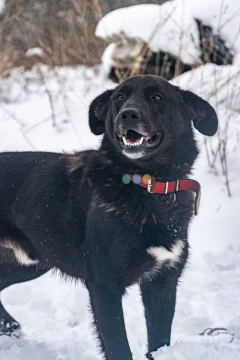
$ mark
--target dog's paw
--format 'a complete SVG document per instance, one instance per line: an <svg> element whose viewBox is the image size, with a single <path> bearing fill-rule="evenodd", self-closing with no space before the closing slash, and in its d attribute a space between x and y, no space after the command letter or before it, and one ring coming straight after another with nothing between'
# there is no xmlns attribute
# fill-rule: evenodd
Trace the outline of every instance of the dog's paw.
<svg viewBox="0 0 240 360"><path fill-rule="evenodd" d="M20 337L21 330L20 332L20 330L21 328L19 323L13 320L11 321L6 320L2 319L0 321L0 336L4 335L9 336Z"/></svg>

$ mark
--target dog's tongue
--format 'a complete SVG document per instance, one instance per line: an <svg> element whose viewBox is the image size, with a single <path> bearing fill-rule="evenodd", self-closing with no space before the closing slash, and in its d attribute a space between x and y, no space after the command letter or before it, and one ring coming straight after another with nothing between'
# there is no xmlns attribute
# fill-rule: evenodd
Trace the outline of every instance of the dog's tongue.
<svg viewBox="0 0 240 360"><path fill-rule="evenodd" d="M139 141L142 137L143 136L133 130L128 130L125 136L125 138L129 143L133 143L133 144L137 142L139 142Z"/></svg>

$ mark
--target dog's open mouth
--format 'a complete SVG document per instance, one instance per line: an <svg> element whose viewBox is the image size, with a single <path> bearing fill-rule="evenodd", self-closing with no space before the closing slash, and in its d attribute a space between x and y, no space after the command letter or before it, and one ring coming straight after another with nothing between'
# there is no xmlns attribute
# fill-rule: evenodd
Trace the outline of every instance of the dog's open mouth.
<svg viewBox="0 0 240 360"><path fill-rule="evenodd" d="M123 146L131 148L134 147L154 147L158 145L162 140L163 139L163 135L159 133L152 135L145 136L133 130L127 130L125 134L121 137L120 136L120 141Z"/></svg>

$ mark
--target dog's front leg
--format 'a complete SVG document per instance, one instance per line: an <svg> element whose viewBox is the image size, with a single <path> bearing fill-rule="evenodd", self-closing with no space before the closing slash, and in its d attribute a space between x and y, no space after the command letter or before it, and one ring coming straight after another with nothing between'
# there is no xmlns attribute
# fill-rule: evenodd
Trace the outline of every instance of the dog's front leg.
<svg viewBox="0 0 240 360"><path fill-rule="evenodd" d="M94 322L103 352L107 360L132 360L132 357L126 334L122 305L122 292L111 289L108 287L94 284L88 284L87 286L89 291L92 310L94 318Z"/></svg>
<svg viewBox="0 0 240 360"><path fill-rule="evenodd" d="M170 339L172 322L175 310L176 298L177 279L164 279L159 276L155 278L148 281L144 281L141 285L141 293L144 306L147 327L148 339L148 352L147 357L152 360L151 353L155 351L159 348L165 345L170 345Z"/></svg>

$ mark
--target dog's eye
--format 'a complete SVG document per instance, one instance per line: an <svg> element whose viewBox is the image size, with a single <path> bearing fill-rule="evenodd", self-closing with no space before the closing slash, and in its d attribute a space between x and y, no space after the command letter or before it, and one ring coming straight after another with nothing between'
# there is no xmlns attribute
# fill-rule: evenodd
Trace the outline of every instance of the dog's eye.
<svg viewBox="0 0 240 360"><path fill-rule="evenodd" d="M115 99L118 101L124 101L125 99L125 95L121 94L117 94Z"/></svg>
<svg viewBox="0 0 240 360"><path fill-rule="evenodd" d="M159 101L163 99L162 95L158 94L153 94L155 95L152 95L151 99L155 101Z"/></svg>

